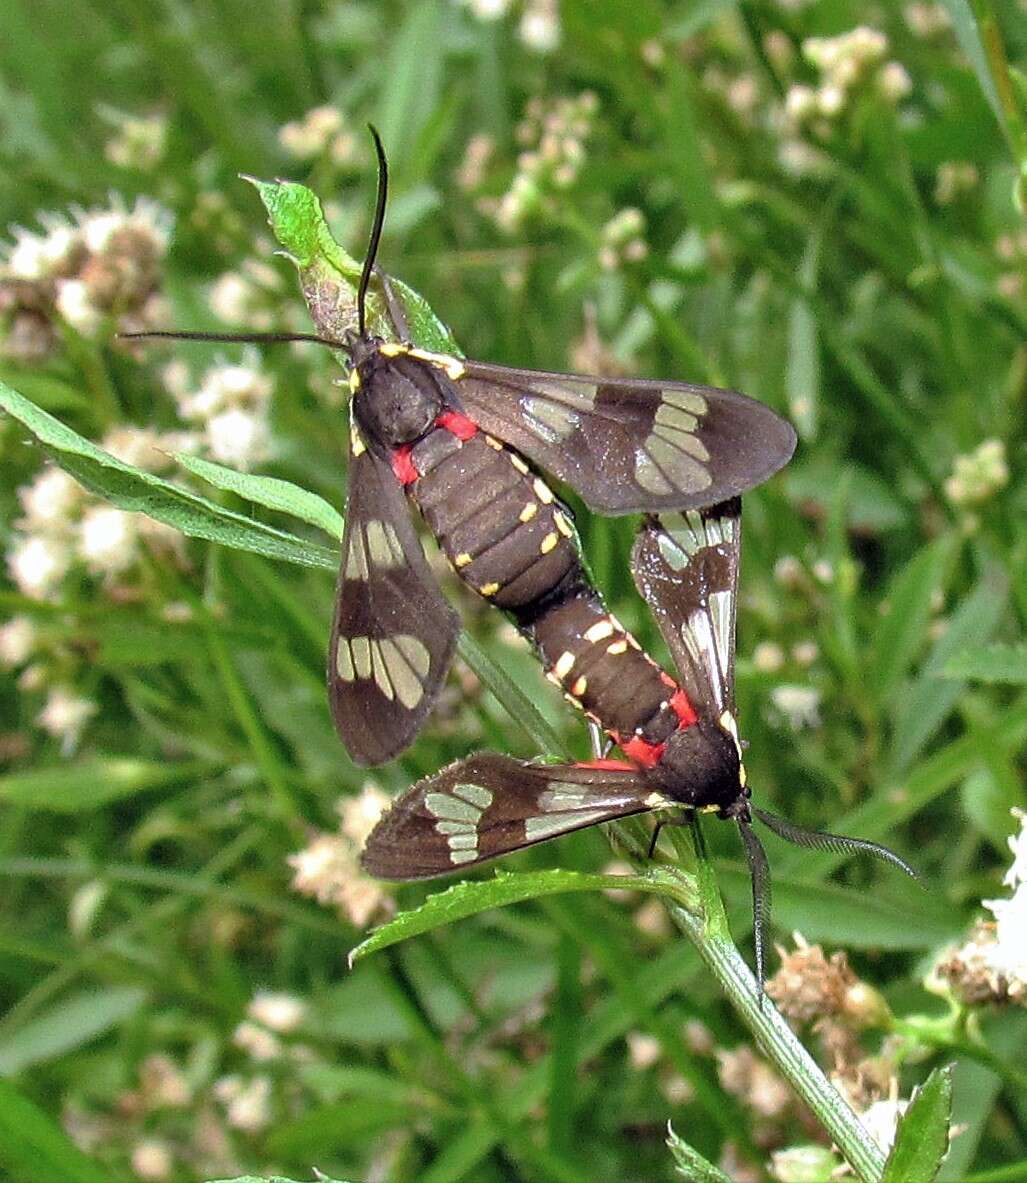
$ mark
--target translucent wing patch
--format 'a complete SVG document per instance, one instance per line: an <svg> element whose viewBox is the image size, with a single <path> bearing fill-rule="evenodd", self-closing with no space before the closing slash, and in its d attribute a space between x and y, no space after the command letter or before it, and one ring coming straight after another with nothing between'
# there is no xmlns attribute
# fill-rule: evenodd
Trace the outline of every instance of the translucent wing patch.
<svg viewBox="0 0 1027 1183"><path fill-rule="evenodd" d="M501 439L573 487L594 510L607 514L690 508L722 501L762 482L787 462L795 447L795 434L790 425L767 407L733 391L685 383L598 378L531 371L467 362L454 386L465 409L481 428Z"/></svg>
<svg viewBox="0 0 1027 1183"><path fill-rule="evenodd" d="M650 607L677 666L689 699L704 707L709 717L720 719L724 712L734 715L733 693L737 580L740 548L740 500L736 498L712 508L648 519L641 527L633 549L632 568L637 588Z"/></svg>
<svg viewBox="0 0 1027 1183"><path fill-rule="evenodd" d="M643 774L633 769L590 768L582 765L535 765L492 753L479 753L417 783L394 804L369 835L361 860L366 871L379 878L393 880L422 879L447 874L584 827L654 809L668 807L669 802L649 786Z"/></svg>
<svg viewBox="0 0 1027 1183"><path fill-rule="evenodd" d="M361 445L357 434L351 462L348 503L334 622L330 636L327 674L331 712L337 730L355 762L374 765L396 757L412 741L433 704L450 663L459 628L459 618L444 599L428 567L410 518L405 496L390 468Z"/></svg>

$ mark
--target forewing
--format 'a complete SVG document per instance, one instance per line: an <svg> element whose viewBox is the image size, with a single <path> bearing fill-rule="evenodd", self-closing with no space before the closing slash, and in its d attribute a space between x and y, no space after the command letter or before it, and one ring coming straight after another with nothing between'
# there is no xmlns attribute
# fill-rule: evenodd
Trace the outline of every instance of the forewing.
<svg viewBox="0 0 1027 1183"><path fill-rule="evenodd" d="M347 511L334 620L329 643L328 672L329 700L334 723L354 762L373 765L392 759L411 743L433 704L449 666L459 630L459 618L445 600L429 568L413 526L403 490L386 463L364 448L355 434L356 448L351 460Z"/></svg>
<svg viewBox="0 0 1027 1183"><path fill-rule="evenodd" d="M626 765L624 769L592 768L581 765L535 765L492 753L481 753L453 764L435 776L420 781L394 803L369 836L361 860L365 870L375 877L390 880L414 880L449 874L530 845L595 824L643 812L664 804L639 772Z"/></svg>
<svg viewBox="0 0 1027 1183"><path fill-rule="evenodd" d="M522 370L467 361L456 386L466 411L483 430L495 435L574 488L593 509L604 514L695 508L728 499L764 481L789 461L797 441L792 426L767 407L737 392L693 384L629 379L606 379Z"/></svg>
<svg viewBox="0 0 1027 1183"><path fill-rule="evenodd" d="M684 688L692 702L704 707L709 717L719 718L725 710L734 713L734 667L737 584L740 548L740 499L736 498L711 508L647 519L640 528L632 553L632 570L637 588L649 605L678 668Z"/></svg>

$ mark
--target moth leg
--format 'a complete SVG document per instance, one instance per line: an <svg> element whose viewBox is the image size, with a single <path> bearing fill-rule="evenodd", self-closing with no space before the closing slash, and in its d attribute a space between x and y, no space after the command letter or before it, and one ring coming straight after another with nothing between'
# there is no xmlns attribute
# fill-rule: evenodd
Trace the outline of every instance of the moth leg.
<svg viewBox="0 0 1027 1183"><path fill-rule="evenodd" d="M409 327L402 304L397 296L390 277L376 265L374 271L380 283L388 314L399 340L405 344L411 343Z"/></svg>
<svg viewBox="0 0 1027 1183"><path fill-rule="evenodd" d="M594 759L606 759L613 745L612 741L602 729L600 725L590 718L587 722L592 755Z"/></svg>
<svg viewBox="0 0 1027 1183"><path fill-rule="evenodd" d="M664 825L668 824L667 819L661 819L657 821L652 834L647 854L647 858L651 860L654 857L660 833Z"/></svg>

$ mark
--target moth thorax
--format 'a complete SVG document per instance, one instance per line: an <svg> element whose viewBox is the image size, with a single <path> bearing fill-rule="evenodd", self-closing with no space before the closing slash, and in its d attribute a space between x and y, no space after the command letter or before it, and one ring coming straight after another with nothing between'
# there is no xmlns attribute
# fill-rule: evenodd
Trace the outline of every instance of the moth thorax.
<svg viewBox="0 0 1027 1183"><path fill-rule="evenodd" d="M443 409L444 401L437 374L431 367L403 357L387 359L377 354L360 368L360 381L354 396L354 411L365 430L385 446L396 446L413 442L425 434Z"/></svg>
<svg viewBox="0 0 1027 1183"><path fill-rule="evenodd" d="M744 791L741 784L738 752L732 737L717 724L700 719L696 724L678 729L669 739L661 759L651 773L658 781L661 790L670 797L697 808L712 806L724 810L735 804Z"/></svg>

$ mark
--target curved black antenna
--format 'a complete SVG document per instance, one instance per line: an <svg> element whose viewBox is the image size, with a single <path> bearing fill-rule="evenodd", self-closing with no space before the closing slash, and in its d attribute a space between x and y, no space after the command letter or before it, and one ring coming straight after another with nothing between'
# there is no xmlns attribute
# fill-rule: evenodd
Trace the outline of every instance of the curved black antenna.
<svg viewBox="0 0 1027 1183"><path fill-rule="evenodd" d="M365 306L366 294L376 258L383 228L388 188L388 168L385 153L379 133L372 124L367 124L373 140L378 160L378 186L376 206L367 250L365 257L357 294L358 331L362 338L365 334Z"/></svg>
<svg viewBox="0 0 1027 1183"><path fill-rule="evenodd" d="M154 330L118 333L117 338L138 340L155 339L166 339L204 341L227 343L275 344L293 342L309 342L321 344L337 349L348 349L344 342L314 334L298 332L272 332L249 334L224 333L182 330L170 331L161 331Z"/></svg>
<svg viewBox="0 0 1027 1183"><path fill-rule="evenodd" d="M802 828L778 816L750 805L751 812L777 835L785 840L802 847L848 854L855 853L869 854L898 868L918 882L920 877L914 868L887 847L868 840Z"/></svg>
<svg viewBox="0 0 1027 1183"><path fill-rule="evenodd" d="M748 821L738 818L738 825L751 875L753 908L753 933L758 997L761 1008L763 1004L765 975L765 944L769 928L771 912L771 887L769 865L763 845Z"/></svg>

